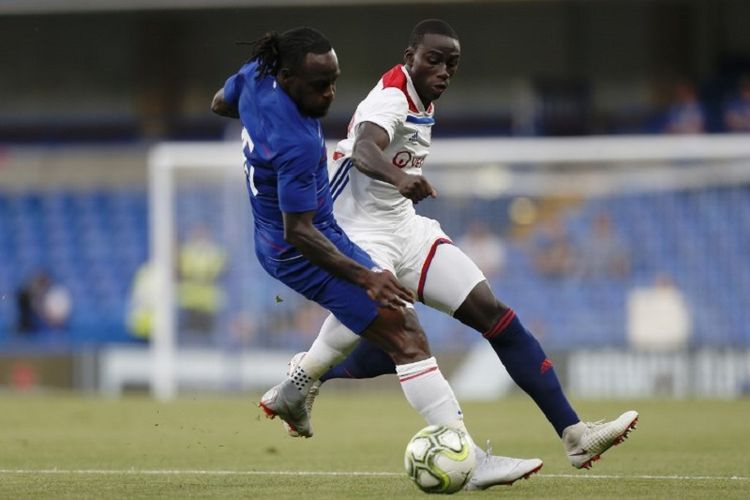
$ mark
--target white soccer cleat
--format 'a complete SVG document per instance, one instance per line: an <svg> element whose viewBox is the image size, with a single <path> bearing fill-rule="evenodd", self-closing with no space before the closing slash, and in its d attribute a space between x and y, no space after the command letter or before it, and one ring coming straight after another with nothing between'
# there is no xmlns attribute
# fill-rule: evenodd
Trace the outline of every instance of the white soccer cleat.
<svg viewBox="0 0 750 500"><path fill-rule="evenodd" d="M264 412L268 418L272 419L278 416L299 436L310 437L313 435L309 416L305 407L305 396L295 385L291 379L288 379L272 388L264 394L258 405Z"/></svg>
<svg viewBox="0 0 750 500"><path fill-rule="evenodd" d="M310 386L307 396L306 395L304 405L307 412L308 418L311 418L312 407L315 399L319 393L319 389L322 384L321 380L317 380L310 385ZM292 357L288 364L287 376L291 376L297 366L306 354L306 352L299 352ZM291 437L300 437L299 433L285 421L282 420L284 428Z"/></svg>
<svg viewBox="0 0 750 500"><path fill-rule="evenodd" d="M624 413L614 420L609 422L580 422L566 428L563 432L562 439L568 458L573 466L578 469L590 468L593 462L599 460L601 454L611 447L625 441L630 431L635 429L639 414L632 410Z"/></svg>
<svg viewBox="0 0 750 500"><path fill-rule="evenodd" d="M476 459L476 464L469 479L463 489L469 491L483 490L496 485L512 485L516 480L528 478L542 468L543 462L539 458L529 459L520 459L491 455L492 450L488 443L488 448L486 452L479 447L475 447Z"/></svg>

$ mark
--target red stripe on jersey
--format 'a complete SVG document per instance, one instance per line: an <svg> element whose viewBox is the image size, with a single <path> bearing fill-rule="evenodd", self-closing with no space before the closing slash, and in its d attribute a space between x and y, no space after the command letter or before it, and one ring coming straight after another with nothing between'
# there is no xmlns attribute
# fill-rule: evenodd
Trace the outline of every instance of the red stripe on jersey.
<svg viewBox="0 0 750 500"><path fill-rule="evenodd" d="M407 89L407 78L402 69L402 65L396 65L382 76L383 88L398 88L405 95L408 104L409 110L415 113L420 113L410 96Z"/></svg>
<svg viewBox="0 0 750 500"><path fill-rule="evenodd" d="M417 293L419 302L424 302L423 295L423 291L426 280L428 270L430 265L438 246L447 243L449 244L453 242L449 239L443 238L439 238L434 241L423 264L418 285Z"/></svg>
<svg viewBox="0 0 750 500"><path fill-rule="evenodd" d="M432 372L436 370L438 370L439 366L434 366L429 368L428 368L415 374L409 375L402 377L398 378L400 382L404 382L427 374Z"/></svg>

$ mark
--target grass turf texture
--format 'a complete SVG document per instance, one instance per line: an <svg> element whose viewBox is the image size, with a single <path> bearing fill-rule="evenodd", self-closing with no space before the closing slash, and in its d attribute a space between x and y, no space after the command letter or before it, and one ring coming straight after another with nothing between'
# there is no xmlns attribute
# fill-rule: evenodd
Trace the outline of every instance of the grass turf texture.
<svg viewBox="0 0 750 500"><path fill-rule="evenodd" d="M141 397L112 401L66 396L1 396L0 405L0 498L273 498L278 499L425 498L403 473L402 454L408 439L424 425L398 392L347 392L324 390L313 412L315 437L307 440L286 437L278 420L267 421L256 406L257 396L241 399L187 398L163 405ZM638 428L625 443L609 451L590 471L577 471L568 464L555 433L529 399L518 397L487 403L464 403L468 427L479 444L491 438L495 454L543 458L545 465L539 475L511 486L458 495L545 498L750 498L750 439L747 431L750 400L732 402L707 401L579 402L576 406L583 419L611 418L632 407L641 412ZM315 473L295 476L295 470Z"/></svg>

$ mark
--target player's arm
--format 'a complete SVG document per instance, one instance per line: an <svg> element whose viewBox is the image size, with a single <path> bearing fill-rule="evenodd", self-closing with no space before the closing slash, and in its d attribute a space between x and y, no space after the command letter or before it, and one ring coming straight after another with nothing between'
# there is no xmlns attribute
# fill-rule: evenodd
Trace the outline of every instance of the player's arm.
<svg viewBox="0 0 750 500"><path fill-rule="evenodd" d="M390 144L390 138L387 132L377 124L370 122L364 122L359 125L351 159L357 169L369 177L389 183L396 187L403 196L410 199L416 203L429 196L436 197L438 193L422 175L409 175L393 164L383 153L384 149Z"/></svg>
<svg viewBox="0 0 750 500"><path fill-rule="evenodd" d="M239 112L236 105L225 100L224 95L224 89L223 87L217 91L212 100L211 106L211 110L215 113L221 116L231 118L239 118Z"/></svg>
<svg viewBox="0 0 750 500"><path fill-rule="evenodd" d="M410 290L401 285L395 277L388 271L376 272L366 268L340 252L336 246L313 225L314 211L298 213L283 212L284 232L284 237L286 241L297 248L305 258L334 275L359 286L366 290L371 299L386 307L397 308L403 305L402 300L413 304L413 298Z"/></svg>

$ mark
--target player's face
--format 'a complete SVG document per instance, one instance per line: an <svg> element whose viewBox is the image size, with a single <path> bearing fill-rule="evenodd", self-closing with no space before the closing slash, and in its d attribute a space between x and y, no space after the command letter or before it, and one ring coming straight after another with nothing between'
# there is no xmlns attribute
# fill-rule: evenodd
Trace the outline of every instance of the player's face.
<svg viewBox="0 0 750 500"><path fill-rule="evenodd" d="M302 66L295 73L285 73L283 69L278 80L297 105L301 113L310 117L319 118L325 116L335 96L336 81L340 73L336 52L332 50L323 54L308 53Z"/></svg>
<svg viewBox="0 0 750 500"><path fill-rule="evenodd" d="M405 63L417 91L425 106L440 97L450 84L450 80L457 70L460 57L460 44L457 40L448 36L435 34L425 34L421 43L416 48L412 47L408 48L405 53Z"/></svg>

